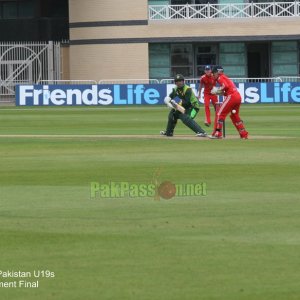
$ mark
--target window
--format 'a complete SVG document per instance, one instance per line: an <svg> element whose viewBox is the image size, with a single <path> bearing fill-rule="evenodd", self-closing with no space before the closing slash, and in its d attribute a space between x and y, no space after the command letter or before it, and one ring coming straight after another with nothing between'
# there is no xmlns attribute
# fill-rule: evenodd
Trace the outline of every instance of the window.
<svg viewBox="0 0 300 300"><path fill-rule="evenodd" d="M35 4L33 0L29 0L25 1L6 1L0 2L0 19L9 19L28 18L33 18L35 15Z"/></svg>
<svg viewBox="0 0 300 300"><path fill-rule="evenodd" d="M224 67L225 71L229 76L234 77L246 77L246 50L245 43L240 43L236 42L238 43L220 43L219 48L219 63Z"/></svg>
<svg viewBox="0 0 300 300"><path fill-rule="evenodd" d="M170 76L170 45L168 44L149 44L149 74L150 78L156 79L169 78Z"/></svg>
<svg viewBox="0 0 300 300"><path fill-rule="evenodd" d="M174 5L179 5L192 4L193 1L191 0L173 0L169 1L172 2L169 4Z"/></svg>
<svg viewBox="0 0 300 300"><path fill-rule="evenodd" d="M3 2L2 7L2 11L3 19L16 19L18 14L18 9L17 2Z"/></svg>
<svg viewBox="0 0 300 300"><path fill-rule="evenodd" d="M197 76L200 76L204 74L204 69L206 65L216 65L216 61L217 55L216 56L217 51L217 47L214 45L199 45L201 46L196 46L196 64L197 72L196 70Z"/></svg>
<svg viewBox="0 0 300 300"><path fill-rule="evenodd" d="M194 0L195 4L209 4L207 3L213 4L217 4L218 2L218 0Z"/></svg>
<svg viewBox="0 0 300 300"><path fill-rule="evenodd" d="M19 2L18 10L19 14L19 18L29 18L34 17L35 13L35 8L34 1L21 1L23 2Z"/></svg>
<svg viewBox="0 0 300 300"><path fill-rule="evenodd" d="M197 77L203 74L206 65L217 65L217 54L218 49L217 44L210 44L206 43L202 44L166 44L149 44L149 70L150 78L163 79L173 77L177 74L181 74L187 78L192 78Z"/></svg>
<svg viewBox="0 0 300 300"><path fill-rule="evenodd" d="M212 4L217 3L217 0L171 0L170 3L172 5L177 5L194 4L208 4L208 3Z"/></svg>
<svg viewBox="0 0 300 300"><path fill-rule="evenodd" d="M177 74L181 74L186 77L193 77L193 49L191 43L190 45L182 44L175 44L171 45L171 76L175 76Z"/></svg>
<svg viewBox="0 0 300 300"><path fill-rule="evenodd" d="M272 76L297 76L298 74L297 65L298 61L297 48L297 41L274 41L271 46L272 52Z"/></svg>

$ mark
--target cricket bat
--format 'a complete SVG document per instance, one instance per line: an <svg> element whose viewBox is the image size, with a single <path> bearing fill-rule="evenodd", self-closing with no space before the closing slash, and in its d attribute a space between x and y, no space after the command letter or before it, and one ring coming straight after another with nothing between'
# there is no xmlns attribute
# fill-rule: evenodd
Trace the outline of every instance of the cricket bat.
<svg viewBox="0 0 300 300"><path fill-rule="evenodd" d="M175 109L184 114L185 112L185 108L180 105L173 100L170 101L170 102L174 109Z"/></svg>

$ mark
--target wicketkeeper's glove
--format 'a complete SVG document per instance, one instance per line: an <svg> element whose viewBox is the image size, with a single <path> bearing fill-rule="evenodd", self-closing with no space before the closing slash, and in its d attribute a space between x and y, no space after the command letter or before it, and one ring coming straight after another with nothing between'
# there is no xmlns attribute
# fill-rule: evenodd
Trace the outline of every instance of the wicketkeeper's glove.
<svg viewBox="0 0 300 300"><path fill-rule="evenodd" d="M222 95L223 94L223 90L222 89L215 86L215 87L212 88L211 93L211 94L216 95Z"/></svg>

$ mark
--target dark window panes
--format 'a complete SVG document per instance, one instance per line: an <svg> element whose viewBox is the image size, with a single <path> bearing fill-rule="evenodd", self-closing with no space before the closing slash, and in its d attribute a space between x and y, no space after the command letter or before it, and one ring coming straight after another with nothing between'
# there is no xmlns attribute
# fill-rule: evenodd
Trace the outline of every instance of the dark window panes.
<svg viewBox="0 0 300 300"><path fill-rule="evenodd" d="M203 75L205 73L204 70L205 66L198 66L197 69L197 75L198 77Z"/></svg>
<svg viewBox="0 0 300 300"><path fill-rule="evenodd" d="M178 73L183 74L183 75L188 77L192 77L193 71L193 50L192 45L176 44L172 45L171 46L171 70L172 76L176 75L176 73Z"/></svg>
<svg viewBox="0 0 300 300"><path fill-rule="evenodd" d="M211 48L210 46L202 46L197 48L199 54L200 53L210 53L212 49Z"/></svg>
<svg viewBox="0 0 300 300"><path fill-rule="evenodd" d="M171 64L175 66L184 66L192 64L192 62L191 55L185 54L173 54L171 58Z"/></svg>
<svg viewBox="0 0 300 300"><path fill-rule="evenodd" d="M44 1L40 1L41 9L41 13L43 17L67 17L68 15L68 1L64 0L42 0Z"/></svg>
<svg viewBox="0 0 300 300"><path fill-rule="evenodd" d="M171 0L171 5L182 5L189 4L193 4L193 1L191 0Z"/></svg>
<svg viewBox="0 0 300 300"><path fill-rule="evenodd" d="M18 15L17 2L13 1L11 2L3 2L3 7L2 5L3 11L3 19L16 19Z"/></svg>
<svg viewBox="0 0 300 300"><path fill-rule="evenodd" d="M192 67L172 67L171 70L171 76L173 77L177 74L181 74L186 77L191 77L189 78L193 77L193 72Z"/></svg>
<svg viewBox="0 0 300 300"><path fill-rule="evenodd" d="M35 12L34 1L26 1L22 2L19 2L19 17L22 18L30 18L35 16Z"/></svg>
<svg viewBox="0 0 300 300"><path fill-rule="evenodd" d="M291 0L283 0L279 1L269 0L252 0L252 2L257 3L273 2L291 2Z"/></svg>
<svg viewBox="0 0 300 300"><path fill-rule="evenodd" d="M207 65L216 64L216 55L214 54L198 54L197 57L197 65Z"/></svg>
<svg viewBox="0 0 300 300"><path fill-rule="evenodd" d="M211 3L209 4L214 4L218 3L218 0L195 0L195 4L206 4Z"/></svg>
<svg viewBox="0 0 300 300"><path fill-rule="evenodd" d="M191 53L191 49L189 46L188 48L182 47L173 47L172 49L172 53Z"/></svg>
<svg viewBox="0 0 300 300"><path fill-rule="evenodd" d="M150 78L158 79L169 78L170 76L170 68L150 68L149 73L150 71Z"/></svg>
<svg viewBox="0 0 300 300"><path fill-rule="evenodd" d="M160 54L165 54L169 55L169 51L170 47L168 44L150 44L149 48L150 54L155 54L153 55Z"/></svg>
<svg viewBox="0 0 300 300"><path fill-rule="evenodd" d="M205 4L209 3L211 4L218 3L218 0L171 0L170 3L172 5L177 5L194 4Z"/></svg>

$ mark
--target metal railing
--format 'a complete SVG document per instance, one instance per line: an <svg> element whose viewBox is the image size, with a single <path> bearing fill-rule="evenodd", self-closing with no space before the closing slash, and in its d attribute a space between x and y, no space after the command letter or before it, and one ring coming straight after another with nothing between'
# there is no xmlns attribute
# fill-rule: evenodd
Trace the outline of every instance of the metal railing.
<svg viewBox="0 0 300 300"><path fill-rule="evenodd" d="M263 82L282 82L282 79L279 77L273 77L269 78L231 78L231 80L237 83L256 82L258 83Z"/></svg>
<svg viewBox="0 0 300 300"><path fill-rule="evenodd" d="M8 42L2 42L0 45L0 96L14 97L15 93L15 86L18 84L25 84L38 83L42 80L56 80L60 78L61 62L60 43L54 42Z"/></svg>
<svg viewBox="0 0 300 300"><path fill-rule="evenodd" d="M158 84L159 82L159 80L155 79L108 79L104 80L101 80L97 83L102 84Z"/></svg>
<svg viewBox="0 0 300 300"><path fill-rule="evenodd" d="M280 82L285 81L280 77L273 77L269 78L231 78L232 81L240 83L247 82ZM186 78L185 81L188 84L195 84L199 83L200 78ZM170 84L174 83L174 79L172 78L168 78L170 79L164 79L160 80L160 83L163 84ZM296 78L300 81L300 77L299 77L293 77L295 82L296 80L297 82ZM292 77L285 77L287 78L287 79Z"/></svg>
<svg viewBox="0 0 300 300"><path fill-rule="evenodd" d="M272 2L255 3L253 2L248 3L244 3L208 4L199 4L192 5L188 4L184 5L148 5L148 14L149 20L198 19L223 18L255 18L278 17L291 17L300 16L300 1L286 2L277 2Z"/></svg>
<svg viewBox="0 0 300 300"><path fill-rule="evenodd" d="M161 80L155 79L120 79L112 80L114 79L106 80L101 80L100 79L99 84L173 84L174 82L174 78L169 78L165 79L159 79ZM277 77L245 78L231 78L234 82L241 83L251 82L253 83L258 82L256 83L265 82L300 82L300 77L294 76L279 76L281 77ZM185 81L188 84L195 84L199 83L200 77L196 78L186 78Z"/></svg>
<svg viewBox="0 0 300 300"><path fill-rule="evenodd" d="M40 84L47 85L82 85L86 84L91 85L97 84L97 81L93 80L42 80L38 83Z"/></svg>
<svg viewBox="0 0 300 300"><path fill-rule="evenodd" d="M300 77L296 76L282 76L280 77L282 81L283 82L300 82Z"/></svg>
<svg viewBox="0 0 300 300"><path fill-rule="evenodd" d="M199 83L200 78L186 78L185 81L186 85L187 84ZM173 84L174 82L174 78L167 78L169 79L164 79L160 80L160 83L163 84Z"/></svg>

